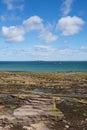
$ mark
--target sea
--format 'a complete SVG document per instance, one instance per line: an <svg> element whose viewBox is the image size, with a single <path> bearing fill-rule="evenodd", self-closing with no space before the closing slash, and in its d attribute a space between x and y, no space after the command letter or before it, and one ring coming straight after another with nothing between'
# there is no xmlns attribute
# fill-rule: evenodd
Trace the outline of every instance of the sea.
<svg viewBox="0 0 87 130"><path fill-rule="evenodd" d="M87 61L0 61L0 72L78 72L85 71L83 72L87 71Z"/></svg>

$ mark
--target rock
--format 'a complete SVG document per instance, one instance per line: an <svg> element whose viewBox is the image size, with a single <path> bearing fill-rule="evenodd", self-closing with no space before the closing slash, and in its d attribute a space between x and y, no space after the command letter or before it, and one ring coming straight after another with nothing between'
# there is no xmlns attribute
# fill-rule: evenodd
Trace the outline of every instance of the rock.
<svg viewBox="0 0 87 130"><path fill-rule="evenodd" d="M29 127L27 127L27 130L49 130L49 128L42 122L38 122L40 123L33 124ZM25 128L26 128L26 127L25 126Z"/></svg>
<svg viewBox="0 0 87 130"><path fill-rule="evenodd" d="M7 95L6 98L9 99L15 98L15 96L11 95Z"/></svg>
<svg viewBox="0 0 87 130"><path fill-rule="evenodd" d="M0 118L2 119L2 123L6 123L4 124L9 123L14 123L15 119L16 118L10 115L4 115Z"/></svg>
<svg viewBox="0 0 87 130"><path fill-rule="evenodd" d="M11 125L7 125L1 130L11 130L9 129L13 126Z"/></svg>
<svg viewBox="0 0 87 130"><path fill-rule="evenodd" d="M23 129L28 130L32 130L32 127L27 126L23 126Z"/></svg>
<svg viewBox="0 0 87 130"><path fill-rule="evenodd" d="M65 128L69 128L69 125L65 125Z"/></svg>
<svg viewBox="0 0 87 130"><path fill-rule="evenodd" d="M62 121L65 123L67 123L67 121L65 120Z"/></svg>
<svg viewBox="0 0 87 130"><path fill-rule="evenodd" d="M85 121L87 121L87 118L85 118Z"/></svg>
<svg viewBox="0 0 87 130"><path fill-rule="evenodd" d="M3 130L3 128L4 127L0 126L0 130Z"/></svg>
<svg viewBox="0 0 87 130"><path fill-rule="evenodd" d="M14 109L13 115L16 117L31 116L35 116L38 115L43 112L42 110L38 109L34 109L30 106L29 105L25 105L21 107L15 110Z"/></svg>
<svg viewBox="0 0 87 130"><path fill-rule="evenodd" d="M42 122L39 123L31 125L37 130L49 130L47 126Z"/></svg>

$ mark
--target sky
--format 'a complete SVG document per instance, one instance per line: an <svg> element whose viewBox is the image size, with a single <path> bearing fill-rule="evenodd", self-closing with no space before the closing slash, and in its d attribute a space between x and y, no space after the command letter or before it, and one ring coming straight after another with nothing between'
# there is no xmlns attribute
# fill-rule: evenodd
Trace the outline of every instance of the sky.
<svg viewBox="0 0 87 130"><path fill-rule="evenodd" d="M0 61L34 61L38 60L47 61L87 61L87 0L34 0L0 0Z"/></svg>

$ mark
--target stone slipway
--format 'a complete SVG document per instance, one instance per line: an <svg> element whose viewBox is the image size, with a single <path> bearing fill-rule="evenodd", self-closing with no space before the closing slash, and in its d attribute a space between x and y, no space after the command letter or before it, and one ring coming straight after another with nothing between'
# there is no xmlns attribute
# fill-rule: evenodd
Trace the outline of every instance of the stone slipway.
<svg viewBox="0 0 87 130"><path fill-rule="evenodd" d="M25 100L23 102L22 106L21 106L13 111L13 113L5 115L0 116L0 130L50 130L49 125L47 124L52 124L52 122L50 122L51 119L54 120L56 119L56 116L54 112L52 111L51 111L54 107L54 101L53 99L43 98L36 98L35 100L35 96L33 100L33 98L28 98ZM57 114L57 118L59 118L59 120L65 117L64 116L61 112L58 116Z"/></svg>

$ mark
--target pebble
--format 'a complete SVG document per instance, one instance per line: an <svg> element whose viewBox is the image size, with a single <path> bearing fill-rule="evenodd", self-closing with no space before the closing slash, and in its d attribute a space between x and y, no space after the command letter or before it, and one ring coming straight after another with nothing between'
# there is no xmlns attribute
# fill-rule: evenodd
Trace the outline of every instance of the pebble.
<svg viewBox="0 0 87 130"><path fill-rule="evenodd" d="M69 128L69 125L65 125L66 128Z"/></svg>
<svg viewBox="0 0 87 130"><path fill-rule="evenodd" d="M3 130L3 127L0 126L0 130Z"/></svg>
<svg viewBox="0 0 87 130"><path fill-rule="evenodd" d="M87 117L85 120L87 121Z"/></svg>

